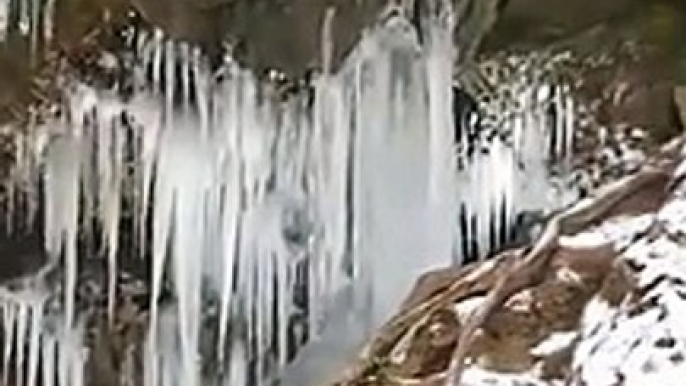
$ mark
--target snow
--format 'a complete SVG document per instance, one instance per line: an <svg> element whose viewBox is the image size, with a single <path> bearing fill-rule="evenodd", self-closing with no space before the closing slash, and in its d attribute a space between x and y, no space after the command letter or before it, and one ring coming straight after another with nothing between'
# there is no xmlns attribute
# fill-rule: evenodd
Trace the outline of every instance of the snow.
<svg viewBox="0 0 686 386"><path fill-rule="evenodd" d="M470 367L465 370L461 380L462 386L478 386L482 385L513 386L557 386L562 384L558 382L551 382L541 381L531 374L519 374L501 373L482 370L476 367Z"/></svg>
<svg viewBox="0 0 686 386"><path fill-rule="evenodd" d="M634 224L643 223L639 228L647 229L646 220L650 219L649 226L661 225L660 235L650 236L646 232L636 233L640 237L630 244L620 258L636 262L634 266L641 267L639 272L635 273L638 298L631 302L625 302L615 309L604 307L602 312L590 312L599 301L594 301L587 307L582 340L575 353L574 366L579 372L579 381L595 385L613 385L620 379L624 385L645 385L649 384L678 385L686 374L683 357L686 352L686 342L681 315L686 311L686 303L683 298L683 284L686 279L686 268L684 246L675 236L683 233L683 197L668 202L655 216L645 217L639 221L634 220Z"/></svg>

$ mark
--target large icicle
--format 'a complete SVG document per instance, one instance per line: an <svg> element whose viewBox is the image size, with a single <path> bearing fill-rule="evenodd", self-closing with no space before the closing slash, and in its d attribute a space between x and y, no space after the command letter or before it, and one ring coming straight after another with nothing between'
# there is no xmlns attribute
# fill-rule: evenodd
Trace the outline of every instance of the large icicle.
<svg viewBox="0 0 686 386"><path fill-rule="evenodd" d="M41 344L42 374L42 384L45 386L55 386L55 381L56 367L55 363L56 359L56 342L54 337L50 336L44 336Z"/></svg>
<svg viewBox="0 0 686 386"><path fill-rule="evenodd" d="M6 37L7 30L9 23L9 17L11 4L11 0L0 0L0 42L4 41Z"/></svg>
<svg viewBox="0 0 686 386"><path fill-rule="evenodd" d="M18 306L12 302L11 302L6 299L2 299L3 327L3 339L4 343L3 358L3 384L9 384L10 367L16 334L17 318L17 312Z"/></svg>
<svg viewBox="0 0 686 386"><path fill-rule="evenodd" d="M16 380L17 384L21 385L25 384L25 364L26 344L26 340L28 333L28 328L30 315L29 310L29 305L25 302L20 302L18 305L17 319L18 317L16 337L16 364Z"/></svg>
<svg viewBox="0 0 686 386"><path fill-rule="evenodd" d="M57 138L50 148L46 166L45 179L46 199L45 208L46 214L45 227L46 249L54 256L58 257L63 254L65 261L65 287L64 291L65 317L67 325L73 325L75 310L74 301L76 286L78 264L77 243L80 184L80 150L81 144L76 134L66 133L65 135Z"/></svg>
<svg viewBox="0 0 686 386"><path fill-rule="evenodd" d="M113 319L116 298L117 272L117 257L119 242L119 229L121 217L122 184L124 169L123 161L125 140L125 131L123 126L119 124L121 107L112 101L101 98L97 111L97 125L95 134L97 141L97 178L98 184L97 189L99 208L99 217L102 221L103 234L102 238L107 246L108 274L108 304L107 309L111 323Z"/></svg>
<svg viewBox="0 0 686 386"><path fill-rule="evenodd" d="M43 312L44 300L39 298L31 304L30 311L30 315L31 323L29 335L29 353L27 377L27 386L37 386L39 379L39 366L40 351L43 317Z"/></svg>

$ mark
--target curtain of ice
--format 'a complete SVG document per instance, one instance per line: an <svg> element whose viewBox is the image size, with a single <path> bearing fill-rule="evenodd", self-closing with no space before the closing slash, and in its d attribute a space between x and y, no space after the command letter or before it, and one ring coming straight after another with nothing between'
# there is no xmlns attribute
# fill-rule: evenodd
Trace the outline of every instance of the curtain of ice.
<svg viewBox="0 0 686 386"><path fill-rule="evenodd" d="M451 113L449 107L451 45L446 33L437 29L434 44L424 52L417 44L415 32L408 23L400 19L367 35L339 74L324 77L315 85L317 97L312 112L300 98L281 105L265 97L251 74L229 63L224 67L222 81L216 84L190 50L164 39L159 33L140 46L142 61L151 67L152 94L139 94L126 107L141 130L139 189L153 198L153 300L158 299L165 274L173 286L175 304L159 308L154 300L147 346L147 385L202 384L198 356L211 354L201 343L201 324L207 312L215 314L217 339L211 351L219 363L217 369L226 384L260 384L286 365L293 317L298 311L306 318L301 327L309 331L310 342L286 376L312 378L332 370L330 366L341 363L331 354L347 356L397 305L419 271L448 264L452 247L452 186L450 169ZM330 341L342 336L340 326L348 328L345 338L348 350ZM305 296L305 309L296 309L293 298ZM302 234L298 240L286 236L292 227ZM207 307L208 297L217 299L213 311Z"/></svg>
<svg viewBox="0 0 686 386"><path fill-rule="evenodd" d="M549 130L558 130L563 124L550 125L532 100L534 84L526 97L524 113L504 124L514 139L512 147L499 139L489 142L490 154L476 153L463 173L454 174L451 86L453 49L450 28L432 20L420 46L415 29L403 18L395 18L367 33L338 74L327 74L316 81L314 107L304 97L278 103L267 95L251 73L228 61L221 70L221 78L210 73L199 51L167 39L159 32L133 40L142 67L136 69L140 91L126 101L75 82L65 90L69 102L63 116L40 127L40 149L26 154L43 154L47 246L54 259L64 262L64 319L40 344L47 365L60 369L59 385L82 383L81 324L74 300L79 261L78 240L86 232L78 218L84 214L97 217L110 271L107 290L110 313L115 307L122 197L133 201L133 218L140 251L149 250L152 268L149 331L145 344L145 386L192 386L214 382L234 386L267 384L270 378L281 375L286 385L300 386L315 383L332 374L350 358L369 333L394 311L420 272L450 264L453 252L462 253L458 228L458 202L476 219L469 237L487 240L492 229L508 229L517 211L544 193L546 155L539 150L551 147ZM134 173L127 178L123 153L133 151ZM288 353L305 341L309 340L293 362ZM172 291L172 301L160 302L164 288ZM149 218L153 224L150 241L145 230ZM133 144L124 139L127 129L133 130ZM6 313L10 321L21 319L15 311ZM522 162L529 165L529 172L517 169ZM124 114L131 125L122 124Z"/></svg>
<svg viewBox="0 0 686 386"><path fill-rule="evenodd" d="M111 271L116 271L117 220L120 215L123 139L116 117L124 111L131 116L137 133L135 182L143 200L152 199L154 205L150 214L141 203L135 215L142 241L146 215L152 215L152 308L147 354L147 384L202 384L198 356L211 354L201 343L201 325L208 311L208 298L214 298L217 338L213 347L221 376L232 385L242 379L254 385L286 365L296 297L305 297L304 324L313 346L324 343L338 332L331 322L355 322L347 341L359 344L367 332L390 315L418 272L448 263L452 248L450 158L451 113L449 109L450 41L443 35L424 53L417 44L413 29L401 19L367 36L341 73L319 80L313 113L299 98L282 106L263 96L251 74L229 63L224 69L224 81L210 86L214 81L196 52L155 35L141 47L142 62L152 67L152 87L125 103L75 85L68 116L51 127L56 137L48 147L46 162L46 232L49 250L63 258L67 269L65 287L66 326L74 325L74 281L79 259L75 252L80 199L100 220ZM164 280L173 284L174 304L157 306ZM109 285L110 310L115 299L113 272ZM285 236L292 228L304 235L295 240ZM308 363L306 353L299 363Z"/></svg>

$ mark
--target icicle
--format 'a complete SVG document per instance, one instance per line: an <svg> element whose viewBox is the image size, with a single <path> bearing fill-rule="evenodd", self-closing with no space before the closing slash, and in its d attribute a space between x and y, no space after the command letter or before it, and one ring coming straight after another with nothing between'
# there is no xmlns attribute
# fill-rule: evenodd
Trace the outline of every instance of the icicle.
<svg viewBox="0 0 686 386"><path fill-rule="evenodd" d="M187 110L190 106L191 95L192 69L193 68L192 63L194 58L191 55L189 44L185 42L181 42L178 46L178 56L180 68L180 72L179 76L181 89L180 90L182 102L181 108Z"/></svg>
<svg viewBox="0 0 686 386"><path fill-rule="evenodd" d="M112 161L114 173L111 177L110 193L106 204L107 218L111 219L107 224L106 229L107 233L108 255L109 284L108 293L108 311L111 323L114 318L114 311L116 299L117 277L117 260L119 233L119 223L121 208L120 208L122 185L122 178L124 145L123 130L117 126L120 130L115 131Z"/></svg>
<svg viewBox="0 0 686 386"><path fill-rule="evenodd" d="M40 21L41 2L44 0L22 0L26 2L30 2L30 17L29 21L30 25L30 53L31 63L35 65L37 58L38 60L36 53L38 48L40 33L39 25Z"/></svg>
<svg viewBox="0 0 686 386"><path fill-rule="evenodd" d="M17 334L17 312L18 306L11 301L3 300L2 308L3 316L4 344L3 357L3 384L8 385L9 383L10 366L14 344Z"/></svg>
<svg viewBox="0 0 686 386"><path fill-rule="evenodd" d="M193 89L193 94L196 99L201 132L206 140L210 129L209 101L210 91L209 82L210 78L208 69L199 47L193 47L191 50L189 76L192 76L193 83L189 89L189 94Z"/></svg>
<svg viewBox="0 0 686 386"><path fill-rule="evenodd" d="M46 42L46 47L49 47L49 45L52 41L54 37L55 29L54 23L55 15L56 0L46 0L46 4L44 9L43 20L43 35Z"/></svg>
<svg viewBox="0 0 686 386"><path fill-rule="evenodd" d="M139 216L136 216L139 248L142 257L145 253L147 245L146 240L148 236L146 230L146 226L149 216L149 202L150 202L153 177L153 167L158 150L158 139L162 126L162 110L159 103L154 102L148 95L144 94L139 96L130 103L128 107L129 111L141 129L140 140L140 147L138 156L139 162L139 166L137 172L137 183L141 192L141 196L140 200L136 200Z"/></svg>
<svg viewBox="0 0 686 386"><path fill-rule="evenodd" d="M46 334L43 338L41 344L41 365L43 377L42 378L42 386L54 386L56 373L55 363L56 357L56 345L55 338Z"/></svg>
<svg viewBox="0 0 686 386"><path fill-rule="evenodd" d="M136 380L135 375L136 363L135 348L134 346L130 346L126 348L125 357L123 361L121 373L119 379L120 385L125 386L136 386Z"/></svg>
<svg viewBox="0 0 686 386"><path fill-rule="evenodd" d="M16 186L18 183L16 174L17 174L16 168L13 168L12 173L5 183L7 191L6 195L7 199L7 203L5 219L6 223L6 232L9 236L14 230L15 211L17 196L17 191ZM17 136L15 139L15 155L17 159L21 159L22 146L21 136Z"/></svg>
<svg viewBox="0 0 686 386"><path fill-rule="evenodd" d="M30 118L28 131L29 135L23 136L25 153L21 163L23 170L23 183L25 184L27 205L26 224L28 229L33 229L35 224L39 206L41 205L38 190L38 182L40 179L40 167L47 144L47 140L48 136L44 125L40 126L37 124L38 116L38 112L34 109L30 109Z"/></svg>
<svg viewBox="0 0 686 386"><path fill-rule="evenodd" d="M28 304L24 301L20 301L18 304L17 322L16 343L16 377L18 385L24 385L26 380L25 377L25 364L26 344L26 340L28 332L28 327L30 315Z"/></svg>
<svg viewBox="0 0 686 386"><path fill-rule="evenodd" d="M70 366L69 362L70 358L69 347L65 344L66 342L62 341L57 344L56 351L57 377L57 386L70 386L69 378L70 374Z"/></svg>
<svg viewBox="0 0 686 386"><path fill-rule="evenodd" d="M31 12L32 0L25 0L19 2L19 30L22 35L27 36L31 29Z"/></svg>
<svg viewBox="0 0 686 386"><path fill-rule="evenodd" d="M199 325L202 315L202 309L200 305L202 268L196 261L203 258L204 252L197 242L203 239L204 232L202 218L205 197L211 181L210 168L198 140L189 136L186 127L166 132L170 135L165 150L171 153L161 155L161 162L157 178L169 178L172 173L171 186L175 193L174 218L172 223L174 228L174 243L173 247L175 280L179 311L179 322L183 362L184 385L194 386L198 384L197 358Z"/></svg>
<svg viewBox="0 0 686 386"><path fill-rule="evenodd" d="M102 239L106 242L108 266L108 315L111 323L113 320L116 297L117 275L117 258L119 235L120 213L120 205L122 194L122 184L124 141L124 128L117 124L120 112L119 107L108 100L100 102L101 106L98 110L98 127L97 142L98 187L99 217L102 221L103 235Z"/></svg>
<svg viewBox="0 0 686 386"><path fill-rule="evenodd" d="M238 126L226 126L228 132L225 136L225 143L221 146L218 158L224 160L221 170L225 176L225 188L222 192L223 202L223 210L221 214L222 226L224 236L221 250L223 274L221 278L223 283L220 294L219 335L217 350L220 363L225 361L224 355L232 293L234 285L234 261L239 255L239 244L238 246L241 196L243 192L240 179L241 163L238 157L239 135ZM234 94L229 94L225 108L231 113L238 114L238 97ZM223 117L220 108L216 107L214 114L217 120L217 125Z"/></svg>
<svg viewBox="0 0 686 386"><path fill-rule="evenodd" d="M46 192L46 218L45 223L46 249L54 256L58 256L64 251L66 273L65 278L65 318L67 325L72 325L74 318L75 310L74 299L76 287L77 269L77 245L80 176L79 169L79 164L81 160L80 145L77 138L65 138L57 138L51 147L46 166L45 180Z"/></svg>
<svg viewBox="0 0 686 386"><path fill-rule="evenodd" d="M428 94L430 99L428 107L429 145L429 157L428 210L431 211L429 223L433 229L430 235L433 239L431 253L444 258L450 258L454 244L453 236L451 231L456 225L456 208L455 195L452 190L455 184L453 176L457 169L452 163L453 145L455 141L453 126L455 119L453 114L452 91L452 66L455 56L453 44L453 30L452 21L448 21L448 26L442 26L437 19L433 23L429 23L428 34L426 68Z"/></svg>
<svg viewBox="0 0 686 386"><path fill-rule="evenodd" d="M11 0L0 0L0 42L3 42L6 38L7 31L9 23L9 19L11 4Z"/></svg>
<svg viewBox="0 0 686 386"><path fill-rule="evenodd" d="M78 323L74 323L71 327L67 327L63 324L58 326L55 344L55 349L57 369L57 386L84 386L84 370L86 350L83 346L83 324L81 320ZM45 355L51 352L44 352Z"/></svg>
<svg viewBox="0 0 686 386"><path fill-rule="evenodd" d="M155 94L160 93L164 58L163 59L165 45L164 40L163 33L160 29L156 29L154 33L153 40L149 43L150 45L152 70L152 89Z"/></svg>
<svg viewBox="0 0 686 386"><path fill-rule="evenodd" d="M165 104L164 117L164 123L169 130L173 127L174 105L176 90L176 66L177 62L176 45L174 41L168 38L162 48L164 52L163 67L163 72L165 76L164 83L165 86L163 92Z"/></svg>
<svg viewBox="0 0 686 386"><path fill-rule="evenodd" d="M159 386L159 378L157 360L158 343L157 342L159 321L158 320L159 311L158 304L162 288L162 282L167 254L167 248L170 238L170 228L173 204L173 192L166 185L166 181L162 180L158 180L155 187L156 191L154 204L153 233L153 238L151 300L150 323L149 333L148 356L151 363L149 383L145 386Z"/></svg>
<svg viewBox="0 0 686 386"><path fill-rule="evenodd" d="M30 312L31 316L31 326L29 336L29 356L28 371L27 386L37 386L39 377L38 368L40 354L43 314L43 299L37 299L31 306Z"/></svg>
<svg viewBox="0 0 686 386"><path fill-rule="evenodd" d="M565 142L566 146L565 153L565 161L569 163L574 154L574 143L576 131L576 118L575 114L576 110L576 105L574 100L570 93L570 88L566 85L562 85L562 91L564 94L564 101L562 114L564 115L565 119L564 125L565 129Z"/></svg>

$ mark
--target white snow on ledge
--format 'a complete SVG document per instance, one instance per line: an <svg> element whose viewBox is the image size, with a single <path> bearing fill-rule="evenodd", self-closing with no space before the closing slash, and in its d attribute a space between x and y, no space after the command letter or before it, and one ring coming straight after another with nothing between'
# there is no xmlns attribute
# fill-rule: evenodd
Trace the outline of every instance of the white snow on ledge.
<svg viewBox="0 0 686 386"><path fill-rule="evenodd" d="M534 375L528 374L509 374L486 371L473 367L466 370L463 376L462 386L546 386L562 386L563 383L555 381L551 382L547 382L537 379Z"/></svg>
<svg viewBox="0 0 686 386"><path fill-rule="evenodd" d="M626 298L618 308L611 308L599 298L594 299L587 307L583 323L582 339L575 351L573 369L577 378L571 383L596 386L627 385L645 386L650 385L671 386L683 385L686 377L686 324L683 317L686 312L686 241L683 237L686 230L686 199L674 196L657 214L643 217L652 220L648 224L659 228L659 232L644 232L648 227L644 221L633 220L635 227L625 225L624 230L634 229L634 240L620 257L637 269L633 273L637 287L632 299ZM625 237L612 240L621 244Z"/></svg>

